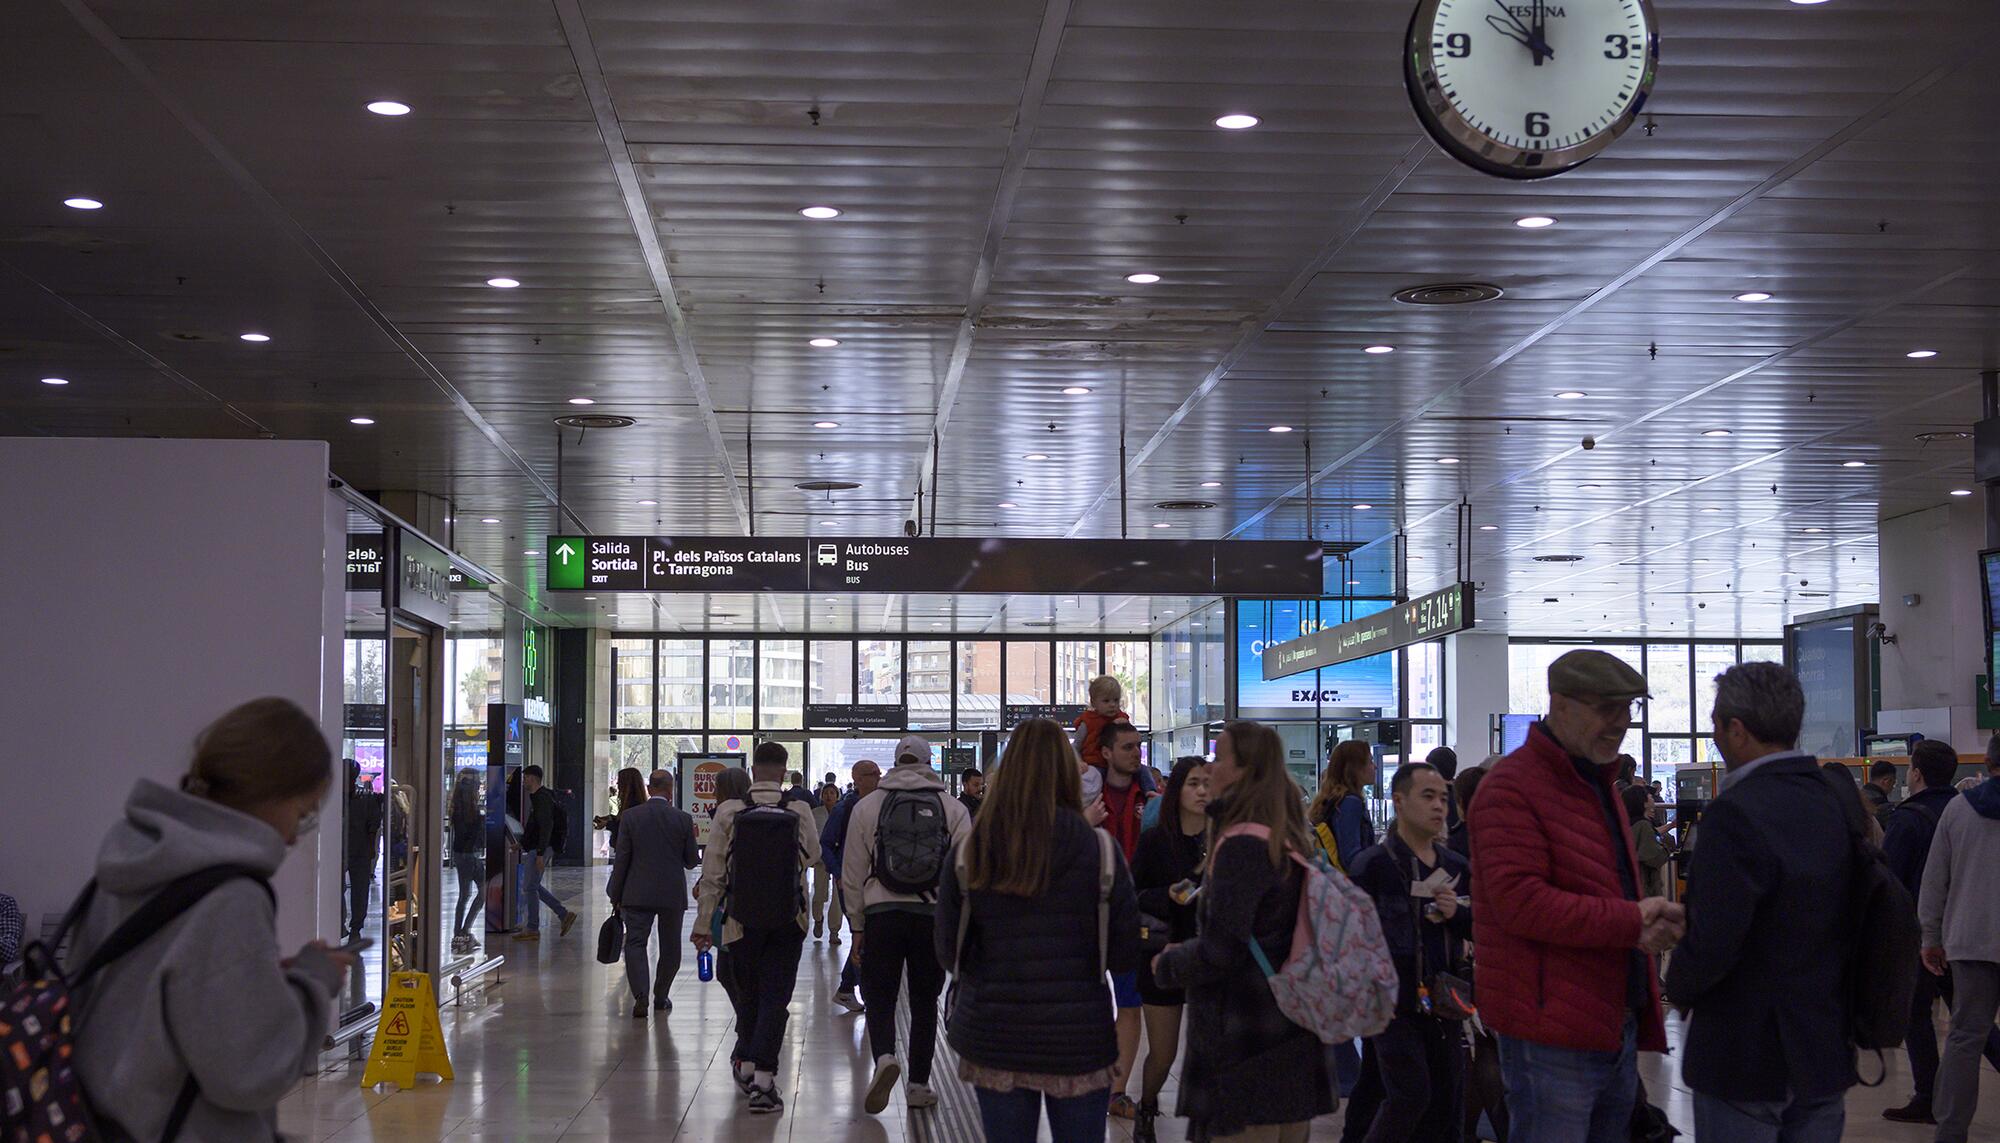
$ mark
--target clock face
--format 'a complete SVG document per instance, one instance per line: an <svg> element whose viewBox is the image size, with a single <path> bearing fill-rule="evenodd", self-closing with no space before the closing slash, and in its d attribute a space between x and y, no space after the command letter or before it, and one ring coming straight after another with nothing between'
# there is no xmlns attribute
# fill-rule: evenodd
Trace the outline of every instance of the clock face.
<svg viewBox="0 0 2000 1143"><path fill-rule="evenodd" d="M1650 0L1422 0L1412 20L1406 54L1406 78L1419 119L1447 152L1479 170L1512 178L1538 178L1569 170L1600 152L1628 128L1650 93L1659 51Z"/></svg>

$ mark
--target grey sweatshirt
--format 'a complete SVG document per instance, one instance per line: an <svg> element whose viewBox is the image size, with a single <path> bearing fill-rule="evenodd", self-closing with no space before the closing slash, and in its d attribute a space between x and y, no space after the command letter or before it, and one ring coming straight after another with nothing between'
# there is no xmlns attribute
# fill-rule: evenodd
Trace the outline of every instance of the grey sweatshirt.
<svg viewBox="0 0 2000 1143"><path fill-rule="evenodd" d="M1943 947L1949 960L2000 961L2000 891L1995 890L1992 878L2000 868L2000 778L1990 778L1961 797L1952 799L1940 815L1921 884L1919 911L1924 948Z"/></svg>
<svg viewBox="0 0 2000 1143"><path fill-rule="evenodd" d="M971 829L970 813L961 802L947 794L942 780L927 763L909 764L898 763L883 776L877 789L861 799L852 810L842 862L842 890L852 933L865 933L867 912L893 906L915 906L917 911L930 912L935 904L916 896L895 893L873 875L877 827L883 807L891 791L929 791L939 796L950 836L947 849L964 841Z"/></svg>
<svg viewBox="0 0 2000 1143"><path fill-rule="evenodd" d="M255 881L240 879L221 885L143 945L101 972L82 993L77 1034L79 1072L95 1107L139 1140L159 1138L186 1077L194 1075L201 1089L180 1138L208 1143L273 1140L277 1104L318 1056L327 1025L330 999L340 985L340 972L322 955L302 955L290 969L281 968L272 901ZM251 816L142 779L128 798L124 820L113 826L101 846L97 867L98 893L80 927L66 964L74 971L123 920L169 882L212 865L237 864L271 873L283 862L287 848L278 832Z"/></svg>

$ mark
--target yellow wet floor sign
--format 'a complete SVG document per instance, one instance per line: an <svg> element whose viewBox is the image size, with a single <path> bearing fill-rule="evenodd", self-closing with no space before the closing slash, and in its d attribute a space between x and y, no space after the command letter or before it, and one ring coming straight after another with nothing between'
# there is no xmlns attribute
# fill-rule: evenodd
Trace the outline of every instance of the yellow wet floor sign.
<svg viewBox="0 0 2000 1143"><path fill-rule="evenodd" d="M448 1081L454 1078L442 1034L432 983L428 973L400 972L391 974L373 1043L360 1085L366 1088L392 1081L405 1090L415 1087L418 1074L434 1074Z"/></svg>

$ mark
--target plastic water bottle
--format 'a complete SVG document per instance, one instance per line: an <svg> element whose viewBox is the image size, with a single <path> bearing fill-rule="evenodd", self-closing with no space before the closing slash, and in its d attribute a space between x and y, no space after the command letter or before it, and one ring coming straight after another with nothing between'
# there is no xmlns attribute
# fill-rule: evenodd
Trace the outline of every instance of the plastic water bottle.
<svg viewBox="0 0 2000 1143"><path fill-rule="evenodd" d="M713 952L709 949L703 949L698 952L697 964L698 979L703 982L709 982L713 980Z"/></svg>

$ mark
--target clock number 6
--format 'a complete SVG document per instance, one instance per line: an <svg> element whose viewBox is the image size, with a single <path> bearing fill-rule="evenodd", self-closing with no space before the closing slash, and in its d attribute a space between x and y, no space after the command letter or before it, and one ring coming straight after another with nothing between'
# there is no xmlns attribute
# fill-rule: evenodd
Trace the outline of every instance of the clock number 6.
<svg viewBox="0 0 2000 1143"><path fill-rule="evenodd" d="M1526 115L1525 122L1525 133L1532 138L1544 138L1550 134L1550 123L1549 114L1545 112L1531 112Z"/></svg>
<svg viewBox="0 0 2000 1143"><path fill-rule="evenodd" d="M1631 38L1623 35L1614 34L1605 36L1606 49L1603 56L1608 59L1619 60L1630 58L1633 53Z"/></svg>

